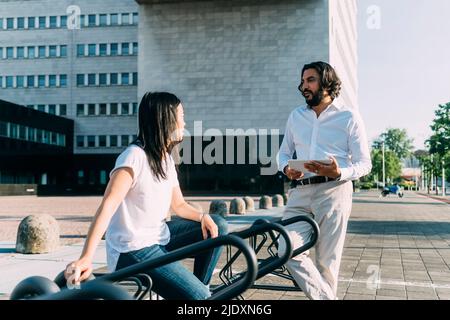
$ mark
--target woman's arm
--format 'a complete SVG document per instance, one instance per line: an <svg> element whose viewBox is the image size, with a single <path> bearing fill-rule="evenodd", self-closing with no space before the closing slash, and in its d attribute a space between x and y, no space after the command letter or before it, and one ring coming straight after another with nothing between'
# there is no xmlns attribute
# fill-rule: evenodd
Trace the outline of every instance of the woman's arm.
<svg viewBox="0 0 450 320"><path fill-rule="evenodd" d="M172 210L179 216L185 219L201 222L203 237L205 240L208 236L208 230L210 233L212 238L218 237L218 230L217 226L211 217L207 214L201 212L195 208L191 206L185 201L179 186L173 187L171 206Z"/></svg>
<svg viewBox="0 0 450 320"><path fill-rule="evenodd" d="M70 270L74 270L78 267L81 272L81 275L79 279L74 279L74 282L79 282L88 278L92 272L92 262L97 246L106 230L113 215L131 187L133 180L133 171L129 168L120 168L114 172L108 184L102 201L91 224L83 250L79 260L73 262L68 265L65 274L67 280L71 275Z"/></svg>

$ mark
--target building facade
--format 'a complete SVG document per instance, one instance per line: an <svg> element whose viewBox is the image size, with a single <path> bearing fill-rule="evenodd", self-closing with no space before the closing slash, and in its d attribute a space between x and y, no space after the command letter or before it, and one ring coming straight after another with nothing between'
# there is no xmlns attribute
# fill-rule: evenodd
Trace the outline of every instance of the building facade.
<svg viewBox="0 0 450 320"><path fill-rule="evenodd" d="M229 155L225 150L235 150L236 146L226 146L218 151L224 156L215 157L217 161L207 166L203 152L203 166L192 165L195 159L183 159L184 183L190 187L205 186L210 189L233 188L244 181L246 190L266 190L280 182L280 175L276 173L276 154L284 133L286 121L291 111L305 102L297 88L300 82L300 74L304 64L320 60L327 61L335 67L343 82L342 94L337 102L357 109L357 63L356 0L213 0L191 1L163 0L137 0L140 6L138 73L138 96L150 89L174 92L182 99L185 111L186 127L191 136L190 143L194 140L199 140L203 151L218 140L237 139L244 137L248 140L243 148L237 151L245 154L246 163L232 166L225 161ZM252 150L256 151L257 165L250 163ZM270 167L266 175L259 169L263 166ZM270 158L270 163L261 160L264 155Z"/></svg>
<svg viewBox="0 0 450 320"><path fill-rule="evenodd" d="M75 1L63 0L21 0L19 1L0 1L0 97L5 100L51 114L74 120L73 153L88 164L86 168L79 168L78 175L87 177L91 171L95 183L105 183L100 171L93 172L89 161L99 157L115 158L122 149L130 143L136 133L137 93L137 62L138 44L137 40L138 6L133 0L79 0Z"/></svg>

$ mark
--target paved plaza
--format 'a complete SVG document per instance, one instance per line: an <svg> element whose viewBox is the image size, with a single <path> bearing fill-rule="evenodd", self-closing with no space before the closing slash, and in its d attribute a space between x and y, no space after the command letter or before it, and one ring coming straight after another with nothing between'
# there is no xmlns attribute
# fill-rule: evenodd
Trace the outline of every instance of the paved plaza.
<svg viewBox="0 0 450 320"><path fill-rule="evenodd" d="M378 191L364 192L354 194L353 208L346 239L339 280L338 295L340 299L377 300L385 299L408 300L424 299L429 300L450 299L450 206L447 198L432 198L408 191L403 199L392 196L380 199ZM101 197L1 197L0 216L0 273L7 276L0 278L0 299L7 299L15 283L30 275L41 275L53 278L72 259L76 259L81 251L83 241L91 220L100 201ZM61 227L61 249L57 252L45 255L22 255L14 253L15 238L18 225L27 214L49 213L56 217ZM268 299L301 300L306 298L303 293L294 291L274 291L249 289L245 292L244 297L250 300ZM103 242L97 252L95 268L100 269L105 265L104 247ZM290 283L270 274L257 283L286 284ZM210 198L191 197L187 200L200 204L204 209L208 209ZM223 253L212 283L220 283L217 272L226 260ZM239 228L232 216L230 222L232 228ZM280 215L283 208L275 208L274 215ZM270 213L258 210L254 215L265 215Z"/></svg>

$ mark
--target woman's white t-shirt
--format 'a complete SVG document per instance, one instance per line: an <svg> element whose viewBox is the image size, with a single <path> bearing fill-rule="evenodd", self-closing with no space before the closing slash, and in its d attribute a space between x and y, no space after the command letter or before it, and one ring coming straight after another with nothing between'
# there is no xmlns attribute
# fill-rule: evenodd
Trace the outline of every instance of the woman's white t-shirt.
<svg viewBox="0 0 450 320"><path fill-rule="evenodd" d="M120 168L131 168L133 172L133 180L131 188L113 216L106 233L106 247L108 268L110 272L114 271L121 253L141 249L155 244L166 245L170 238L170 233L165 220L170 208L173 188L179 184L174 162L171 156L167 156L167 161L163 161L163 168L167 165L166 174L168 179L158 181L151 170L144 150L137 145L130 145L117 158L114 169L110 172L110 178L114 171Z"/></svg>

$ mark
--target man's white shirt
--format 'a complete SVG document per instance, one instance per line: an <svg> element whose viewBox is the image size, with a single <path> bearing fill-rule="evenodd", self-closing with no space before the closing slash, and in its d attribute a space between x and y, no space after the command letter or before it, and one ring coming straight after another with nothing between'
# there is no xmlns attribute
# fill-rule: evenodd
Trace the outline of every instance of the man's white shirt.
<svg viewBox="0 0 450 320"><path fill-rule="evenodd" d="M307 106L302 106L295 109L290 115L287 122L285 134L277 159L278 163L278 168L281 172L288 164L288 160L292 159L295 150L298 160L318 160L327 159L331 156L335 156L341 171L341 176L340 180L355 180L370 173L372 167L367 137L364 124L358 111L344 107L339 106L333 103L329 106L317 117L316 112ZM305 172L304 178L315 176L315 174L309 172Z"/></svg>

